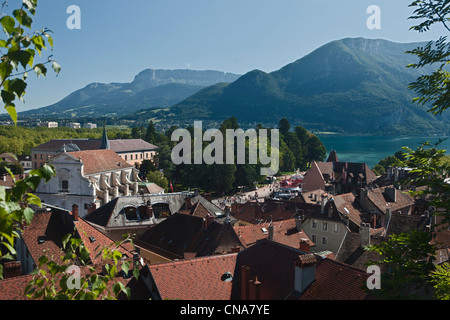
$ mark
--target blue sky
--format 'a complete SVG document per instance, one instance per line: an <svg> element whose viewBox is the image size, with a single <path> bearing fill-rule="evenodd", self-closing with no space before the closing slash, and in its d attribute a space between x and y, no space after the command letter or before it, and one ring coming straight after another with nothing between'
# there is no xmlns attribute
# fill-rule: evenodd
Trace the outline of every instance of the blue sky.
<svg viewBox="0 0 450 320"><path fill-rule="evenodd" d="M47 106L60 100L72 92L92 82L131 82L137 73L147 68L176 69L217 70L242 74L254 69L272 72L300 58L328 42L347 37L381 38L398 42L413 42L436 39L445 32L438 27L423 35L408 29L414 22L407 19L413 11L408 5L412 0L193 0L130 0L126 1L112 0L39 0L33 30L47 27L54 32L54 49L43 53L43 58L51 54L63 68L58 78L50 71L45 79L30 74L24 105L20 101L16 105L18 111ZM67 29L66 21L71 15L65 12L70 5L78 5L81 11L81 29ZM366 11L370 5L377 5L381 10L381 29L367 29L366 22L370 15ZM14 8L18 0L9 0L9 7Z"/></svg>

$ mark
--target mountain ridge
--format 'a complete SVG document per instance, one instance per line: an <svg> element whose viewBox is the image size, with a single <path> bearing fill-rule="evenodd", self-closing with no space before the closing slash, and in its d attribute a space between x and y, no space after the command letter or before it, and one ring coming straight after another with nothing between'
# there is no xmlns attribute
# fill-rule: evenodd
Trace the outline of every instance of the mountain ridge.
<svg viewBox="0 0 450 320"><path fill-rule="evenodd" d="M123 83L117 82L107 83L93 82L71 93L59 101L51 105L36 109L29 110L19 113L26 116L60 116L75 117L92 116L96 113L102 113L107 116L116 115L124 115L145 108L161 108L168 107L180 101L193 94L202 88L209 86L220 81L233 81L241 75L221 71L211 70L167 69L151 69L147 68L138 73L130 83Z"/></svg>
<svg viewBox="0 0 450 320"><path fill-rule="evenodd" d="M307 55L272 72L268 73L256 69L248 72L232 83L221 87L214 86L205 88L179 103L171 107L170 112L180 118L197 119L210 119L213 114L215 121L239 114L239 122L267 122L271 120L275 125L279 119L286 117L293 123L315 130L330 130L349 133L385 133L394 134L431 132L435 133L450 132L449 116L436 117L426 112L425 108L412 103L413 93L408 89L408 85L424 72L432 69L416 70L405 66L415 61L415 57L404 53L423 43L397 43L382 39L346 38L327 43ZM202 106L199 112L195 109ZM216 95L209 92L216 91Z"/></svg>

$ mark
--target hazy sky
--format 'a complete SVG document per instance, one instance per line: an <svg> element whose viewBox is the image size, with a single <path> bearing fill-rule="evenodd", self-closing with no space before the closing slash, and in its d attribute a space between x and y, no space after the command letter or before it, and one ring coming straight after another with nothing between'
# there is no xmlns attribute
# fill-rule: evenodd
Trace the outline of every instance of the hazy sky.
<svg viewBox="0 0 450 320"><path fill-rule="evenodd" d="M46 106L60 100L70 93L92 82L131 82L137 73L147 68L174 69L217 70L242 74L254 69L271 72L300 58L328 42L347 37L381 38L398 42L412 42L436 39L445 32L438 27L423 35L408 29L414 22L407 19L413 11L408 6L411 0L213 0L45 0L39 0L33 29L50 28L54 33L54 51L43 52L43 58L51 54L63 68L58 78L50 71L45 79L30 74L25 103L17 102L18 111ZM365 23L371 15L366 12L369 5L377 5L381 10L381 29L369 29ZM68 29L67 20L72 16L66 10L71 4L80 7L80 29ZM20 0L9 0L9 9L13 9Z"/></svg>

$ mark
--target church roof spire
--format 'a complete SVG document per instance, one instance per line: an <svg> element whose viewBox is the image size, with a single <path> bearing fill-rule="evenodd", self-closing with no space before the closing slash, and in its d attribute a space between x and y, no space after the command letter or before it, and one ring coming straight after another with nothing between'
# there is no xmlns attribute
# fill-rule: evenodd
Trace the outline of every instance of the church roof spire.
<svg viewBox="0 0 450 320"><path fill-rule="evenodd" d="M105 124L102 137L101 142L100 149L110 149L110 146L109 141L107 135L106 129L106 125Z"/></svg>

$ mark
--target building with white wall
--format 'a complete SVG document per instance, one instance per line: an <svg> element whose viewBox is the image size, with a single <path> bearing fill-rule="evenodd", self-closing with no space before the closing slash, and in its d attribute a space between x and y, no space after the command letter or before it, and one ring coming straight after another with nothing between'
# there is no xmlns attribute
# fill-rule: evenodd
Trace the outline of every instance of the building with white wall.
<svg viewBox="0 0 450 320"><path fill-rule="evenodd" d="M135 195L139 194L139 184L141 181L138 176L138 172L133 165L131 165L124 160L111 149L93 150L69 152L65 151L54 156L50 162L55 167L56 175L46 183L41 183L38 188L36 194L41 198L42 202L59 207L64 209L71 210L73 204L77 204L79 208L79 213L81 217L119 196Z"/></svg>

